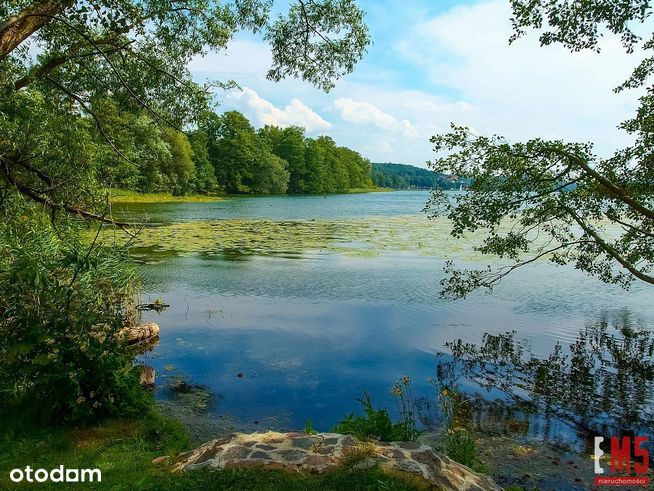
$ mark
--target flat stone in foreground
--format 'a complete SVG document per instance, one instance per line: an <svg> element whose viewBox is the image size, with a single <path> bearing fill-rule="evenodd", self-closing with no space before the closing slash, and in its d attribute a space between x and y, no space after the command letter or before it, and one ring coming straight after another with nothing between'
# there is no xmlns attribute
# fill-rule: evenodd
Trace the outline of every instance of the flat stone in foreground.
<svg viewBox="0 0 654 491"><path fill-rule="evenodd" d="M180 455L174 467L175 471L190 470L205 467L224 469L247 468L276 469L297 472L323 472L339 465L348 465L354 468L365 468L378 465L383 469L390 469L420 476L437 489L449 491L498 491L502 489L489 477L481 475L441 454L426 445L414 442L362 442L352 436L330 433L321 433L310 435L303 433L269 433L235 434L211 441L191 451Z"/></svg>

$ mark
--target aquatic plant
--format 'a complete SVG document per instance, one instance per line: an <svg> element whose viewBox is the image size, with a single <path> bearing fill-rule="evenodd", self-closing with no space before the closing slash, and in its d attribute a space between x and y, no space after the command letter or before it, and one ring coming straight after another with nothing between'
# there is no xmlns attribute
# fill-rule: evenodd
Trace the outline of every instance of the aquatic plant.
<svg viewBox="0 0 654 491"><path fill-rule="evenodd" d="M335 426L334 431L338 433L351 434L362 440L371 439L388 442L397 441L415 441L420 434L416 427L415 415L414 411L415 407L409 377L404 377L393 386L392 394L396 399L401 419L397 424L392 422L387 409L375 409L369 394L365 391L363 399L358 399L364 410L364 415L357 415L353 413L347 416Z"/></svg>
<svg viewBox="0 0 654 491"><path fill-rule="evenodd" d="M443 415L445 431L440 450L448 456L458 462L479 471L479 461L477 457L477 451L474 437L471 401L454 386L443 386L435 382L438 389L437 399Z"/></svg>
<svg viewBox="0 0 654 491"><path fill-rule="evenodd" d="M448 221L430 222L422 215L411 216L367 217L358 219L300 220L233 219L219 220L200 220L145 227L140 233L131 250L135 257L150 260L171 255L193 255L202 253L203 258L245 259L249 256L267 256L296 257L311 253L334 252L347 256L374 257L384 253L395 252L416 251L425 256L473 261L479 258L479 254L471 250L476 238L470 237L470 245L462 245L447 234ZM104 242L112 243L117 239L127 241L132 238L126 234L107 231L100 237Z"/></svg>
<svg viewBox="0 0 654 491"><path fill-rule="evenodd" d="M317 433L316 429L314 428L311 420L307 420L305 424L304 431L305 433L309 435L313 435Z"/></svg>
<svg viewBox="0 0 654 491"><path fill-rule="evenodd" d="M189 383L183 375L177 375L169 378L166 384L165 390L168 396L173 400L182 408L193 413L201 413L209 410L215 402L216 397L209 387L199 384Z"/></svg>
<svg viewBox="0 0 654 491"><path fill-rule="evenodd" d="M415 441L420 433L416 428L415 409L415 405L410 377L404 375L393 387L391 392L395 399L401 419L401 428L403 428L404 434L403 440L408 441Z"/></svg>

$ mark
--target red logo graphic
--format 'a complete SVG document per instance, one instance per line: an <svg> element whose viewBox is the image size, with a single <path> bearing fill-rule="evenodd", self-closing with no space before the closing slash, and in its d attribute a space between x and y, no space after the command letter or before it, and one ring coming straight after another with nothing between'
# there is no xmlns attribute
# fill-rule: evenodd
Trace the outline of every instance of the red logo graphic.
<svg viewBox="0 0 654 491"><path fill-rule="evenodd" d="M646 475L649 470L649 453L646 448L642 448L642 444L648 441L647 437L638 436L633 438L628 436L622 437L613 436L610 440L610 470L611 476L599 476L606 473L600 462L604 452L599 446L605 441L605 437L595 437L595 451L594 455L595 463L595 482L595 486L642 486L647 487L650 479Z"/></svg>

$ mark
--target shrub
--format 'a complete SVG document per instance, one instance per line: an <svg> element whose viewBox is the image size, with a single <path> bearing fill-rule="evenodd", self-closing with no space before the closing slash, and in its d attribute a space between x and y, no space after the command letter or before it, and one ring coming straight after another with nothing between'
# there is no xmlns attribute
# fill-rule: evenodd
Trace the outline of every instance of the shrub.
<svg viewBox="0 0 654 491"><path fill-rule="evenodd" d="M138 383L138 375L133 366L133 357L116 335L128 316L135 280L134 271L127 266L126 251L85 244L75 223L58 222L56 227L41 210L14 202L4 202L0 212L0 396L12 405L27 408L41 418L50 420L87 421L106 415L122 415L142 410L149 400Z"/></svg>
<svg viewBox="0 0 654 491"><path fill-rule="evenodd" d="M353 413L347 416L335 426L334 432L353 435L360 439L374 439L385 442L400 441L415 441L419 434L417 430L413 413L413 401L405 396L401 397L402 404L400 410L402 421L393 423L386 409L375 409L368 393L364 391L364 398L359 400L364 410L364 415L360 416ZM400 398L396 392L397 384L395 385L393 395Z"/></svg>

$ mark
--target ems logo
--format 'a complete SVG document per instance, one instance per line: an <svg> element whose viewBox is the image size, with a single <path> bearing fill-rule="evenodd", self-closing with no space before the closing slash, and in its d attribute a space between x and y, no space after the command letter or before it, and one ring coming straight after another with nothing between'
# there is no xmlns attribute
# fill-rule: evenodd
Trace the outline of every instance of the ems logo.
<svg viewBox="0 0 654 491"><path fill-rule="evenodd" d="M606 438L600 436L594 438L594 458L595 486L649 486L649 479L647 475L649 468L649 454L646 448L642 448L643 443L647 442L649 438L640 436L634 437L610 437L610 475L605 475L607 470L602 465L601 457L606 453L600 448Z"/></svg>

